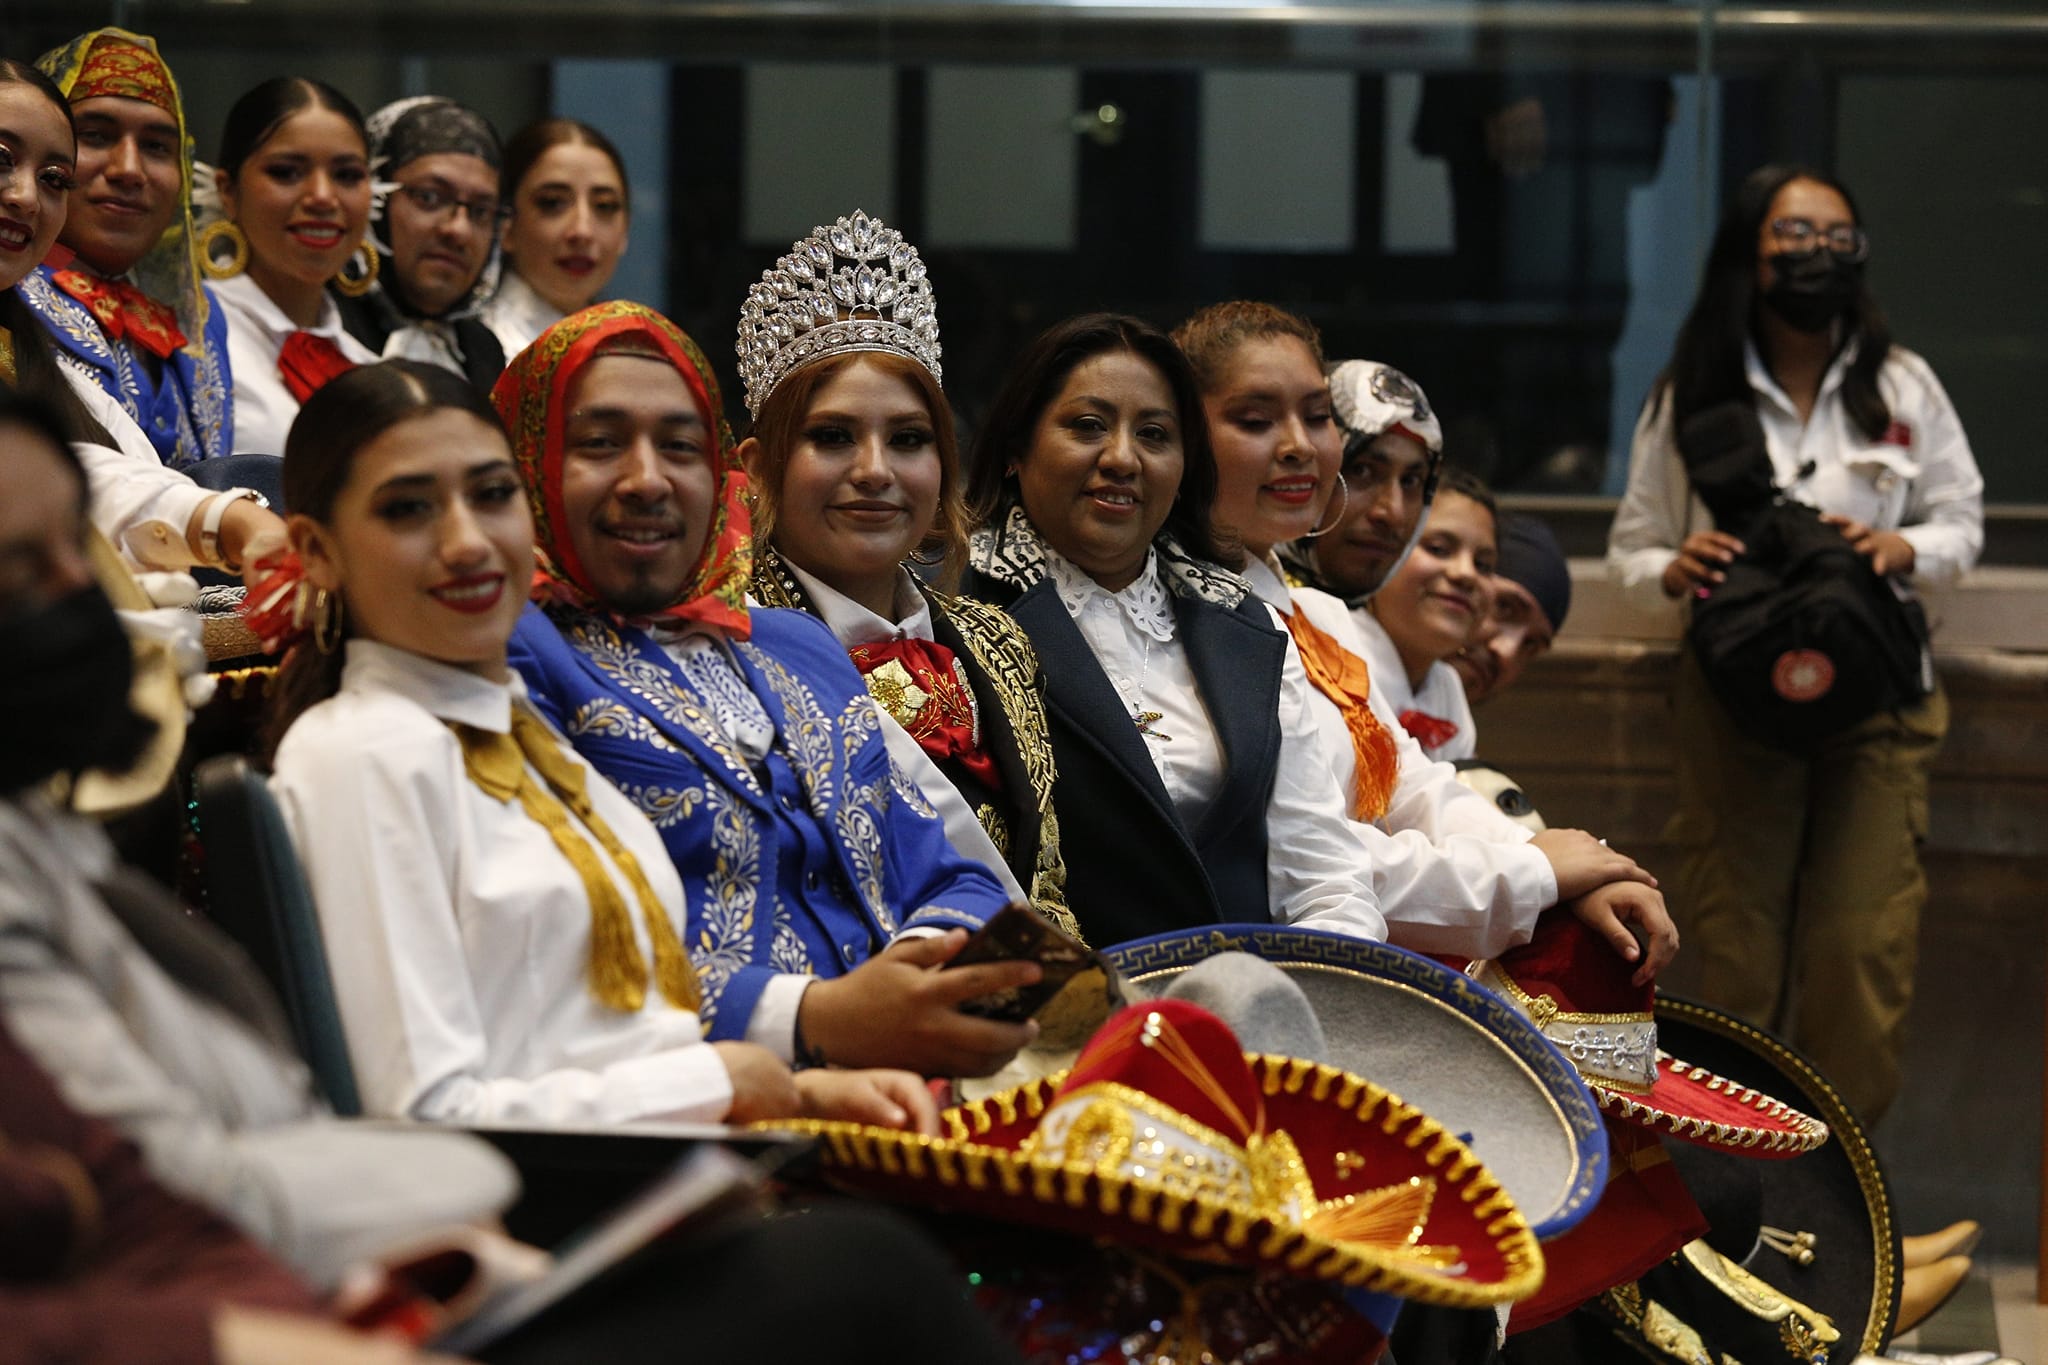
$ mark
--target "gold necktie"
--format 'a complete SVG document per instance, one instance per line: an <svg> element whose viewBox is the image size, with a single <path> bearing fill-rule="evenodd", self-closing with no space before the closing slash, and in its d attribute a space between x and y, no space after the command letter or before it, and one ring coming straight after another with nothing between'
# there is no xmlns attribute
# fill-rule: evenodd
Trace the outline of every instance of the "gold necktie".
<svg viewBox="0 0 2048 1365"><path fill-rule="evenodd" d="M515 703L510 735L450 723L462 746L467 774L482 791L504 803L516 797L529 817L544 827L585 884L591 910L591 941L588 968L589 987L599 1003L624 1012L638 1011L645 1002L648 971L621 892L576 824L595 839L636 894L655 955L654 978L664 998L678 1008L697 1010L700 1001L695 974L671 919L635 859L596 812L586 790L583 769L563 752L559 741L539 718ZM533 780L532 771L539 772L546 786Z"/></svg>

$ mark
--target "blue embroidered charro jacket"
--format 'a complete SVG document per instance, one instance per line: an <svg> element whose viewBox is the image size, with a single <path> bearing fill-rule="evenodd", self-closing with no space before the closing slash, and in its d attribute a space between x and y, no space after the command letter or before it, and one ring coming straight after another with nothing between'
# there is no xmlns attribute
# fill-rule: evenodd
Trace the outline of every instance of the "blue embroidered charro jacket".
<svg viewBox="0 0 2048 1365"><path fill-rule="evenodd" d="M829 628L801 611L753 608L751 640L731 642L741 673L776 728L768 757L755 766L729 741L675 661L645 632L569 606L528 607L511 640L510 660L525 678L532 701L589 762L633 799L660 831L685 885L686 943L705 987L702 1014L712 1040L743 1038L761 993L778 973L838 976L883 948L905 927L977 928L1006 903L1005 892L983 869L954 852L934 811L890 763L866 686Z"/></svg>
<svg viewBox="0 0 2048 1365"><path fill-rule="evenodd" d="M172 352L154 372L130 342L110 342L90 309L54 284L49 266L39 266L20 282L17 292L42 322L66 364L87 375L119 403L145 433L165 464L178 467L233 452L232 383L228 357L226 315L210 298L201 340Z"/></svg>

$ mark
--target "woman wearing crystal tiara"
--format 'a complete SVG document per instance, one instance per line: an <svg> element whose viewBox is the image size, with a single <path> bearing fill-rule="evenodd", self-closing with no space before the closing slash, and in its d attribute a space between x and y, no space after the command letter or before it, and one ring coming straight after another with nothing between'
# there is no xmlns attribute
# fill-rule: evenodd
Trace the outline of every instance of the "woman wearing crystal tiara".
<svg viewBox="0 0 2048 1365"><path fill-rule="evenodd" d="M482 319L500 342L508 362L550 326L589 305L604 291L627 248L630 196L624 163L618 151L599 129L569 118L547 118L523 127L505 143L501 181L509 208L502 248L506 269Z"/></svg>
<svg viewBox="0 0 2048 1365"><path fill-rule="evenodd" d="M590 1126L655 1118L742 1121L806 1111L874 1114L873 1122L923 1126L933 1121L929 1094L904 1072L791 1071L763 1046L703 1040L697 978L682 942L683 888L656 831L631 800L587 766L532 705L506 654L536 563L528 502L496 412L457 374L404 360L353 370L311 400L293 429L284 464L292 540L315 598L314 631L289 654L274 694L275 786L314 894L363 1103L375 1115Z"/></svg>
<svg viewBox="0 0 2048 1365"><path fill-rule="evenodd" d="M875 699L936 765L949 790L926 793L963 813L968 829L949 817L948 834L966 852L984 830L995 856L1041 910L1072 933L1078 929L1064 903L1065 872L1052 803L1054 770L1036 656L1022 631L999 610L923 585L903 565L919 549L950 579L966 555L966 534L953 416L942 392L933 296L916 251L895 231L858 213L815 231L765 274L742 313L741 365L754 432L738 449L753 482L756 553L753 594L766 605L803 608L823 619L848 649ZM853 309L832 303L830 321L873 318L873 336L818 331L811 292L786 298L775 287L798 259L856 299ZM794 315L790 339L811 338L809 353L792 359L789 346L752 350L751 339L774 335L769 319ZM860 271L887 271L892 301L863 309L857 297Z"/></svg>
<svg viewBox="0 0 2048 1365"><path fill-rule="evenodd" d="M359 293L371 276L344 273L375 256L362 242L372 202L367 140L361 114L345 95L319 81L283 76L257 85L234 103L226 120L214 177L227 216L201 234L202 264L228 320L228 343L235 390L233 416L236 451L278 455L301 404L317 389L347 368L378 358L345 331L337 304L326 292L328 282Z"/></svg>
<svg viewBox="0 0 2048 1365"><path fill-rule="evenodd" d="M1026 630L1046 669L1048 714L1060 779L1055 794L1068 870L1068 902L1091 942L1110 943L1208 922L1302 923L1381 940L1387 933L1368 879L1369 850L1353 827L1307 710L1308 682L1289 640L1242 578L1230 571L1241 555L1209 520L1218 481L1197 384L1186 360L1168 336L1136 318L1093 313L1054 326L1027 349L998 393L969 460L968 505L976 523L963 590L1002 607Z"/></svg>
<svg viewBox="0 0 2048 1365"><path fill-rule="evenodd" d="M1292 540L1318 537L1342 519L1349 503L1383 499L1382 475L1411 472L1415 483L1395 503L1421 491L1425 465L1347 457L1350 431L1405 422L1417 452L1438 441L1436 421L1415 386L1381 365L1348 360L1326 377L1319 331L1304 318L1266 304L1238 300L1201 309L1173 334L1199 379L1219 476L1213 516L1238 535L1247 550L1246 579L1292 634L1311 684L1310 710L1357 827L1372 848L1371 877L1394 942L1420 950L1486 958L1527 939L1539 911L1564 898L1629 960L1640 952L1621 920L1641 917L1653 938L1645 978L1664 964L1677 939L1643 870L1581 830L1553 830L1536 837L1459 782L1449 765L1429 761L1381 699L1367 644L1345 603L1323 592L1288 586L1275 549Z"/></svg>

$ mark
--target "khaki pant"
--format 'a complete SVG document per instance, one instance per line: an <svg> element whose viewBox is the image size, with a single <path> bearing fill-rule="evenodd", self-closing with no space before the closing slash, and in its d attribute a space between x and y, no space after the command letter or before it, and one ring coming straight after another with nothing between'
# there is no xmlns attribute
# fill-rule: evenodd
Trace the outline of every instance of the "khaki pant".
<svg viewBox="0 0 2048 1365"><path fill-rule="evenodd" d="M1706 1000L1786 1037L1834 1084L1866 1124L1877 1121L1899 1090L1903 1024L1912 996L1919 914L1928 889L1918 850L1927 833L1929 770L1948 725L1948 703L1941 689L1911 709L1874 716L1805 758L1780 752L1745 737L1710 693L1690 649L1683 650L1673 702L1679 804L1666 835L1680 850L1676 875L1664 887Z"/></svg>

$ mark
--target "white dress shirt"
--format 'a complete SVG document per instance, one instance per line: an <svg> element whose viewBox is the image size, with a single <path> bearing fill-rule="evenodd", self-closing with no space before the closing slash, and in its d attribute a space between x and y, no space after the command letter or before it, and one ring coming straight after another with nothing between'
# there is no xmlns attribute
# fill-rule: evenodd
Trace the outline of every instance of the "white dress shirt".
<svg viewBox="0 0 2048 1365"><path fill-rule="evenodd" d="M1374 714L1394 740L1400 763L1387 813L1377 822L1357 824L1371 849L1372 884L1393 942L1422 951L1489 957L1527 941L1539 912L1557 900L1557 883L1548 858L1527 844L1533 834L1458 780L1452 765L1429 758L1388 709L1376 686L1369 701ZM1282 617L1301 611L1314 625L1360 659L1369 657L1351 611L1337 598L1313 589L1288 587L1275 563L1253 560L1243 574L1264 602ZM1356 758L1347 721L1337 705L1312 685L1308 707L1341 792L1355 791Z"/></svg>
<svg viewBox="0 0 2048 1365"><path fill-rule="evenodd" d="M567 316L539 295L510 264L501 275L498 289L481 313L481 319L499 341L508 363L529 346L549 327Z"/></svg>
<svg viewBox="0 0 2048 1365"><path fill-rule="evenodd" d="M879 703L884 741L893 763L940 815L949 841L962 856L984 865L1016 902L1029 899L965 798L918 743ZM880 616L785 560L784 564L808 594L819 615L845 648L903 638L936 642L929 604L905 570L901 571L892 620Z"/></svg>
<svg viewBox="0 0 2048 1365"><path fill-rule="evenodd" d="M1184 827L1195 828L1221 788L1226 757L1192 671L1154 551L1135 582L1113 595L1048 547L1045 564L1062 601L1107 676L1133 713L1159 712L1143 729L1146 745ZM1378 941L1387 939L1387 927L1371 886L1371 851L1358 827L1344 816L1350 805L1339 789L1309 708L1312 689L1291 638L1287 639L1279 698L1281 744L1267 814L1267 875L1270 915L1274 923L1328 929Z"/></svg>
<svg viewBox="0 0 2048 1365"><path fill-rule="evenodd" d="M591 911L584 883L542 825L527 816L518 800L499 802L470 780L452 721L504 734L525 688L515 673L504 683L359 638L349 641L341 689L297 719L277 753L273 783L312 888L360 1093L368 1113L437 1120L606 1125L644 1119L717 1121L731 1105L731 1081L693 1012L672 1007L650 983L644 1007L628 1014L602 1006L587 988ZM682 887L659 836L635 806L561 741L562 752L585 769L588 796L682 929ZM645 961L654 961L634 895L627 906ZM591 850L616 878L609 859L592 839Z"/></svg>
<svg viewBox="0 0 2048 1365"><path fill-rule="evenodd" d="M1982 478L1954 408L1925 359L1895 345L1878 373L1878 386L1892 413L1892 427L1873 443L1849 419L1841 386L1855 349L1847 346L1825 373L1809 418L1802 424L1796 407L1770 373L1753 344L1745 343L1745 368L1777 483L1790 497L1830 513L1846 515L1875 529L1896 531L1914 547L1913 585L1945 586L1975 564L1983 544ZM1608 570L1632 602L1647 609L1676 610L1683 604L1663 595L1660 578L1688 534L1714 528L1711 514L1692 491L1673 434L1671 401L1645 408L1634 435L1628 485L1609 534Z"/></svg>
<svg viewBox="0 0 2048 1365"><path fill-rule="evenodd" d="M333 342L347 358L359 364L375 362L379 357L345 331L335 300L323 294L320 318L312 328L299 328L247 273L210 283L216 300L225 311L228 327L229 361L234 383L234 432L236 453L284 455L287 434L300 406L278 372L279 356L288 337L301 330Z"/></svg>
<svg viewBox="0 0 2048 1365"><path fill-rule="evenodd" d="M1370 671L1372 691L1386 712L1396 716L1413 709L1456 725L1456 733L1442 745L1422 748L1427 757L1449 762L1472 758L1476 751L1476 725L1460 678L1449 664L1440 660L1431 665L1420 688L1412 687L1397 648L1381 623L1365 607L1352 610Z"/></svg>
<svg viewBox="0 0 2048 1365"><path fill-rule="evenodd" d="M187 533L195 514L219 494L201 487L184 473L165 465L149 438L126 410L91 377L66 364L60 366L74 394L114 442L111 446L76 441L72 446L87 476L91 522L136 568L175 571L197 564Z"/></svg>

